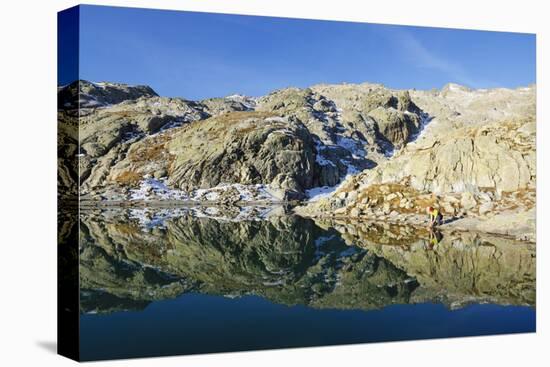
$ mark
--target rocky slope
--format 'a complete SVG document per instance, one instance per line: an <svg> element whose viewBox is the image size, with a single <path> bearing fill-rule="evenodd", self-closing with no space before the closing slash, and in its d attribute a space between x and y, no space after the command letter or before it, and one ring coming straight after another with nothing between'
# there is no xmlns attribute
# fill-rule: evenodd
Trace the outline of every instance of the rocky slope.
<svg viewBox="0 0 550 367"><path fill-rule="evenodd" d="M150 87L80 81L59 89L59 177L60 196L79 190L82 201L122 203L150 201L235 203L252 201L269 202L296 200L310 201L296 210L300 215L366 218L420 223L420 216L427 205L435 206L458 227L485 228L492 222L498 232L533 240L536 178L536 86L514 89L473 90L453 83L433 91L393 90L377 84L316 85L306 89L286 88L255 98L238 95L196 101L158 96ZM512 222L518 224L514 233L504 224Z"/></svg>
<svg viewBox="0 0 550 367"><path fill-rule="evenodd" d="M57 162L58 170L57 179L58 195L61 200L76 200L79 192L79 171L78 152L78 110L69 111L61 110L58 113L57 144Z"/></svg>
<svg viewBox="0 0 550 367"><path fill-rule="evenodd" d="M79 165L80 192L83 198L121 200L131 198L133 193L146 179L154 179L166 189L162 198L192 199L194 190L234 184L261 185L272 194L271 200L303 199L311 188L335 186L347 175L371 168L391 155L394 149L403 145L420 130L427 117L412 101L408 91L392 91L381 86L370 85L353 104L342 103L341 107L314 88L301 89L287 88L259 98L251 98L237 95L200 101L159 97L149 87L81 81L59 89L59 116L73 113L79 105ZM158 190L149 190L148 195L154 197Z"/></svg>
<svg viewBox="0 0 550 367"><path fill-rule="evenodd" d="M420 224L424 220L419 217L429 205L437 207L447 218L454 221L448 224L458 228L486 230L492 232L512 235L524 239L534 240L535 231L536 144L535 87L515 89L472 90L452 84L439 91L411 91L411 98L430 116L430 120L420 135L394 154L392 158L382 162L376 167L348 178L328 197L298 209L302 215L365 218L399 222L404 221Z"/></svg>

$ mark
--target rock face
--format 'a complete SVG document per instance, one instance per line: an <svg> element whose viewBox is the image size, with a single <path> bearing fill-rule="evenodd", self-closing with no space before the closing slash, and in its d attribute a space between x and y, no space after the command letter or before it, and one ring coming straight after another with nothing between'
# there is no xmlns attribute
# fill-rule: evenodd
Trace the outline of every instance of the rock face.
<svg viewBox="0 0 550 367"><path fill-rule="evenodd" d="M214 98L206 99L199 102L204 106L207 113L212 116L218 115L224 113L235 111L254 111L256 104L256 100L250 97L239 95L234 95L223 98Z"/></svg>
<svg viewBox="0 0 550 367"><path fill-rule="evenodd" d="M126 101L110 107L93 109L81 109L79 137L80 141L80 176L84 193L105 185L112 166L127 155L131 147L137 142L148 136L159 133L162 129L167 129L207 117L209 115L203 111L203 107L191 102L180 99L153 97L147 98L141 97L136 100Z"/></svg>
<svg viewBox="0 0 550 367"><path fill-rule="evenodd" d="M297 209L301 215L365 218L398 222L405 221L420 224L425 223L425 207L430 206L437 207L449 220L461 219L450 225L462 228L481 229L533 240L535 236L534 214L536 179L536 142L535 89L531 87L515 89L473 90L451 84L439 91L411 91L408 95L431 117L427 125L423 126L422 132L389 159L382 161L375 167L348 178L336 189L332 195ZM515 229L522 228L524 234L510 228L511 223ZM477 218L478 222L459 218ZM487 222L480 225L479 220Z"/></svg>
<svg viewBox="0 0 550 367"><path fill-rule="evenodd" d="M417 134L429 117L412 100L408 91L392 91L378 84L363 83L365 84L321 85L313 86L312 90L333 100L340 108L343 121L352 126L357 126L362 134L377 145L377 149L383 153L389 153L404 146L413 136Z"/></svg>
<svg viewBox="0 0 550 367"><path fill-rule="evenodd" d="M237 183L246 185L267 184L274 189L282 189L287 197L301 198L305 190L311 187L336 184L339 179L338 170L332 175L326 173L316 160L316 144L307 128L295 117L282 117L269 112L230 112L201 121L188 124L179 129L148 137L132 145L126 157L112 166L108 180L123 183L126 176L137 177L138 181L147 175L160 176L157 172L163 172L168 178L167 183L170 187L189 192L196 189L212 188L224 183Z"/></svg>
<svg viewBox="0 0 550 367"><path fill-rule="evenodd" d="M362 172L360 181L365 185L376 183L396 183L407 179L412 187L418 190L436 193L474 191L485 188L490 188L500 192L534 188L536 177L535 144L536 140L535 91L533 87L512 90L500 89L488 91L471 91L463 87L451 84L435 94L413 91L412 96L433 119L418 140L408 144L391 159L381 163L374 169Z"/></svg>
<svg viewBox="0 0 550 367"><path fill-rule="evenodd" d="M67 108L92 108L116 104L129 100L135 100L139 98L145 98L158 96L150 86L133 86L124 84L107 82L93 83L82 80L71 84L58 90L58 99L60 107Z"/></svg>
<svg viewBox="0 0 550 367"><path fill-rule="evenodd" d="M254 112L233 112L188 125L175 135L168 146L168 152L175 157L170 167L169 184L187 191L194 188L209 188L225 182L248 184L270 184L274 187L300 193L309 187L331 184L316 174L314 142L306 127L297 119L281 117L270 113Z"/></svg>
<svg viewBox="0 0 550 367"><path fill-rule="evenodd" d="M58 142L57 147L57 159L58 173L57 177L58 197L63 200L76 200L79 192L79 170L77 157L78 153L78 112L66 111L60 110L58 114L57 139Z"/></svg>
<svg viewBox="0 0 550 367"><path fill-rule="evenodd" d="M477 191L481 188L490 188L500 192L534 188L536 176L535 129L535 120L518 120L507 122L498 122L476 127L467 127L456 130L442 137L425 138L415 144L411 144L395 158L364 174L364 184L392 182L399 182L406 178L410 179L410 185L417 190L438 193L452 192Z"/></svg>
<svg viewBox="0 0 550 367"><path fill-rule="evenodd" d="M149 177L163 178L170 189L188 192L199 189L212 188L222 184L261 184L280 191L279 198L289 199L304 198L307 190L317 187L334 186L344 177L373 167L379 162L386 160L395 147L401 147L418 132L426 116L412 101L408 92L392 91L381 86L358 87L362 96L355 102L335 101L322 94L323 88L283 89L258 98L236 95L199 101L159 97L150 87L81 81L59 89L60 113L74 111L79 107L79 177L81 193L84 198L109 199L128 199L128 192ZM338 95L336 87L326 93Z"/></svg>

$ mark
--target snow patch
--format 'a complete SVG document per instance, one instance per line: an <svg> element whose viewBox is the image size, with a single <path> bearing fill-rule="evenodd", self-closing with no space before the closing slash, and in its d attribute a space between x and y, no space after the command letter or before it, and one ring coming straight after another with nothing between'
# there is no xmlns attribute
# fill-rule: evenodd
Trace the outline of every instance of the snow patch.
<svg viewBox="0 0 550 367"><path fill-rule="evenodd" d="M321 153L323 151L329 147L325 145L320 141L318 140L315 141L316 151L316 161L319 165L324 166L330 165L336 167L336 165L331 161L326 159Z"/></svg>
<svg viewBox="0 0 550 367"><path fill-rule="evenodd" d="M308 201L313 202L315 202L323 198L329 197L332 193L336 191L338 185L334 186L327 186L317 187L307 190L306 191L306 196L308 197Z"/></svg>
<svg viewBox="0 0 550 367"><path fill-rule="evenodd" d="M267 122L282 122L282 123L286 122L286 119L282 117L278 116L272 116L274 117L269 117L264 120Z"/></svg>
<svg viewBox="0 0 550 367"><path fill-rule="evenodd" d="M339 187L350 177L360 172L356 167L351 164L347 166L348 170L344 178L337 184L333 186L324 186L312 188L305 191L305 194L308 199L307 202L316 202L324 198L329 197L333 193L338 190Z"/></svg>
<svg viewBox="0 0 550 367"><path fill-rule="evenodd" d="M244 201L279 201L276 197L270 193L268 185L260 184L250 185L221 183L215 187L207 189L198 189L194 191L190 198L192 200L200 201L198 200L217 201L227 190L236 190L239 196L239 200Z"/></svg>
<svg viewBox="0 0 550 367"><path fill-rule="evenodd" d="M360 143L353 139L348 137L340 136L338 139L337 144L343 148L349 151L354 159L364 159L366 155L365 151L360 144Z"/></svg>
<svg viewBox="0 0 550 367"><path fill-rule="evenodd" d="M196 218L205 218L220 221L231 222L254 221L261 221L266 220L270 212L276 208L275 206L253 206L235 207L240 211L230 216L223 212L223 207L188 206L175 208L164 208L164 209L145 207L146 208L134 208L129 210L128 214L129 218L137 221L143 231L148 231L154 228L161 229L166 229L168 221L182 217L188 216L192 216Z"/></svg>
<svg viewBox="0 0 550 367"><path fill-rule="evenodd" d="M424 112L423 111L420 115L421 121L420 120L420 125L417 132L409 137L408 144L410 143L414 143L422 134L425 130L426 126L434 119L430 115Z"/></svg>
<svg viewBox="0 0 550 367"><path fill-rule="evenodd" d="M153 195L157 198L162 199L181 200L185 200L189 199L188 195L184 191L176 189L169 188L166 184L166 178L157 179L153 178L149 178L142 180L138 189L130 190L130 200L150 200Z"/></svg>
<svg viewBox="0 0 550 367"><path fill-rule="evenodd" d="M234 94L232 95L226 96L225 99L228 99L237 102L241 103L247 110L255 110L257 103L257 98L251 97L246 96L238 94Z"/></svg>
<svg viewBox="0 0 550 367"><path fill-rule="evenodd" d="M138 221L140 226L145 230L156 228L165 228L165 221L172 218L180 216L184 214L184 210L179 208L177 209L155 209L155 210L147 208L137 208L135 209L131 209L129 213L129 217Z"/></svg>
<svg viewBox="0 0 550 367"><path fill-rule="evenodd" d="M167 178L162 178L158 179L154 178L146 178L140 182L139 188L130 190L130 200L142 200L146 201L154 199L173 200L178 200L192 202L216 202L222 199L224 193L229 190L235 190L239 196L239 201L247 202L256 201L277 202L281 200L273 195L268 185L259 184L251 185L222 183L212 188L195 190L189 193L182 190L171 188L167 185Z"/></svg>

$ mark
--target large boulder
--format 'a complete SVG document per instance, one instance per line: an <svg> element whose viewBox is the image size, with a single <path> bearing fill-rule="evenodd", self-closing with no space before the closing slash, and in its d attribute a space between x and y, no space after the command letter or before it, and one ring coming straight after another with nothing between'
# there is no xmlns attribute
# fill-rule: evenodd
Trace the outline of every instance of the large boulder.
<svg viewBox="0 0 550 367"><path fill-rule="evenodd" d="M413 114L407 111L405 112L392 108L385 108L379 107L369 112L369 116L373 118L376 122L378 130L381 136L395 148L401 148L405 143L409 141L411 137L419 131L422 119L419 115Z"/></svg>
<svg viewBox="0 0 550 367"><path fill-rule="evenodd" d="M299 192L311 187L326 184L316 175L314 142L306 127L297 119L280 117L271 113L253 112L232 112L187 126L175 135L168 146L169 153L175 157L170 169L169 183L175 187L185 190L191 190L195 188L211 188L221 183L270 184L274 187Z"/></svg>

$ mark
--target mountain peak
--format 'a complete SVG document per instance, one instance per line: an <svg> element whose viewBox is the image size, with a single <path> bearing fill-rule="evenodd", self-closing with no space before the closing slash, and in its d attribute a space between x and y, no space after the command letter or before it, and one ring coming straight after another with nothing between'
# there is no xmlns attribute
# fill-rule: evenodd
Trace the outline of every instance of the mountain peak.
<svg viewBox="0 0 550 367"><path fill-rule="evenodd" d="M472 90L469 87L455 83L448 83L443 87L441 91L444 92L450 91L453 92L469 92Z"/></svg>
<svg viewBox="0 0 550 367"><path fill-rule="evenodd" d="M99 107L117 104L127 100L134 100L143 97L157 97L158 95L151 87L144 85L132 85L120 83L108 82L92 82L85 80L78 80L58 89L58 102L64 101L59 107L66 108L90 108Z"/></svg>

